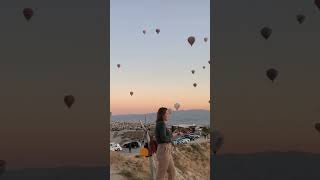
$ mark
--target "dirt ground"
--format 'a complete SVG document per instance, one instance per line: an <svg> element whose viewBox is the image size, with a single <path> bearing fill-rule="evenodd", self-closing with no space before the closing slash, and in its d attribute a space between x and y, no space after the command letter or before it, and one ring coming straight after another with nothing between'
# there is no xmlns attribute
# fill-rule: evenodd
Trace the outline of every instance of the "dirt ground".
<svg viewBox="0 0 320 180"><path fill-rule="evenodd" d="M204 140L199 143L191 143L183 145L177 145L173 153L173 156L177 174L177 180L210 180L210 146L209 141ZM144 157L140 157L135 154L124 155L123 153L119 152L114 152L110 151L111 175L111 180L123 180L127 179L134 180L145 180L150 178L149 160Z"/></svg>

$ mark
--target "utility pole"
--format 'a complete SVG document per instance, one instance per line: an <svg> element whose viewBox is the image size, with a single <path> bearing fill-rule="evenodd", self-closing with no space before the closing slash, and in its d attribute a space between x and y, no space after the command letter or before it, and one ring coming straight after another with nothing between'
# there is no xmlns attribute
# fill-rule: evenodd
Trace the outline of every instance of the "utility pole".
<svg viewBox="0 0 320 180"><path fill-rule="evenodd" d="M146 119L147 115L145 113L145 124L146 126L146 121L147 117Z"/></svg>

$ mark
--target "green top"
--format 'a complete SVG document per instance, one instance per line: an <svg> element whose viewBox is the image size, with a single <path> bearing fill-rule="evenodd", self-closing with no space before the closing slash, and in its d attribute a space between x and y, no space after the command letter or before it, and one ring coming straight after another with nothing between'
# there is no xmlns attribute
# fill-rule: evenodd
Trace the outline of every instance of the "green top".
<svg viewBox="0 0 320 180"><path fill-rule="evenodd" d="M156 124L155 132L156 138L156 140L158 144L167 143L171 143L172 135L171 133L166 126L165 122L161 121L157 121Z"/></svg>

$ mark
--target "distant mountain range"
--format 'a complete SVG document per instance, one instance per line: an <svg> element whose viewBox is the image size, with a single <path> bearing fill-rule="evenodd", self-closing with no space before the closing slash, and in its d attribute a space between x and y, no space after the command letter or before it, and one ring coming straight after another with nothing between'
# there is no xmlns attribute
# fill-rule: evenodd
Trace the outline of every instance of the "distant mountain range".
<svg viewBox="0 0 320 180"><path fill-rule="evenodd" d="M217 180L303 180L320 180L320 154L315 154L299 152L261 152L263 153L245 154L231 154L221 155L217 156L216 163ZM213 164L210 165L213 167Z"/></svg>
<svg viewBox="0 0 320 180"><path fill-rule="evenodd" d="M175 111L171 114L169 122L169 124L189 124L206 125L210 125L210 111L206 110L196 109L194 110L183 110ZM112 116L112 121L121 122L139 122L139 120L145 121L145 114L128 114L126 115L116 115ZM148 113L146 117L146 119L147 123L151 123L156 121L156 113Z"/></svg>

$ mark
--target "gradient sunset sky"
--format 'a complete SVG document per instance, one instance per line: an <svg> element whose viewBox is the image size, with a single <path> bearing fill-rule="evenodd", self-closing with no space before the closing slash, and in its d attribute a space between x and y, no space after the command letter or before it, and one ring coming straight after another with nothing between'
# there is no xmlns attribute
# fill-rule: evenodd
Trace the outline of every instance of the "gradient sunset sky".
<svg viewBox="0 0 320 180"><path fill-rule="evenodd" d="M110 87L111 91L110 97L111 111L113 115L117 114L140 113L154 112L161 106L172 108L174 103L179 102L181 105L181 109L209 109L210 89L210 69L208 64L210 52L210 1L208 0L197 1L189 0L178 0L174 1L164 0L139 0L135 1L127 0L111 0L111 21L110 26L111 30L110 39L111 52L110 59ZM192 48L187 42L188 36L196 36L196 41ZM158 27L161 31L159 35L155 31ZM208 37L209 39L205 44L204 37ZM198 85L195 89L192 84L197 83ZM196 71L194 75L191 72L192 68ZM145 29L147 32L145 35L141 32ZM121 64L121 68L117 69L117 64ZM134 91L134 95L130 96L130 91ZM207 66L203 70L202 66Z"/></svg>

